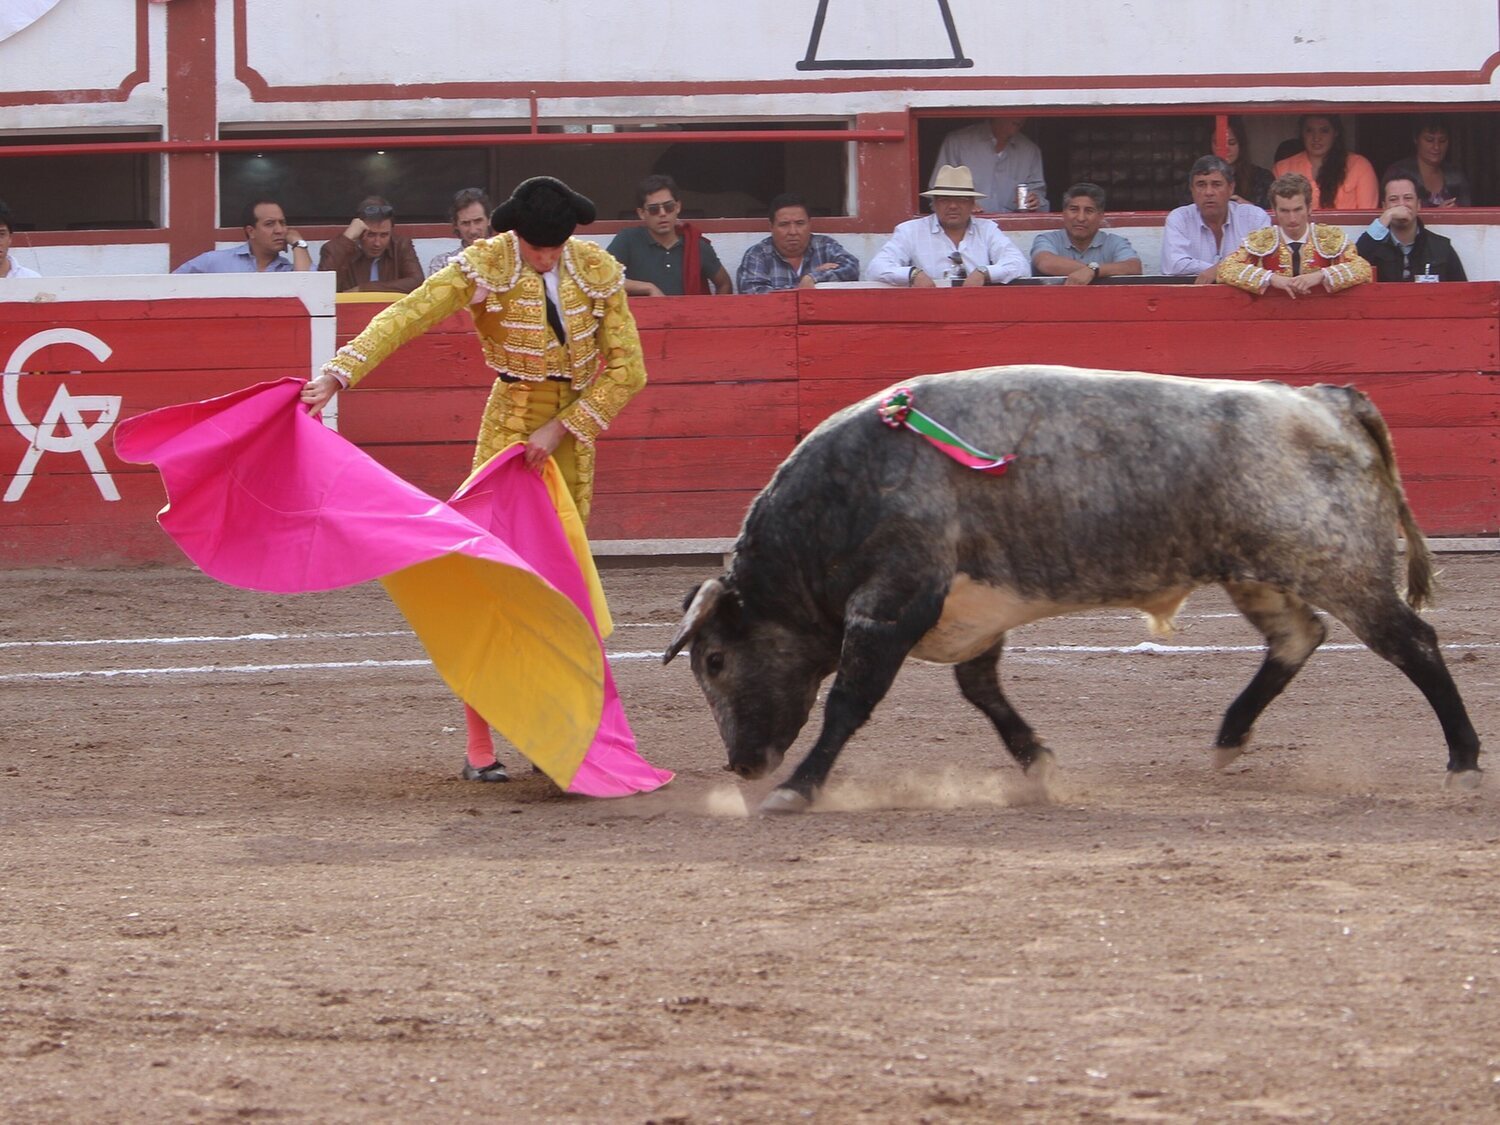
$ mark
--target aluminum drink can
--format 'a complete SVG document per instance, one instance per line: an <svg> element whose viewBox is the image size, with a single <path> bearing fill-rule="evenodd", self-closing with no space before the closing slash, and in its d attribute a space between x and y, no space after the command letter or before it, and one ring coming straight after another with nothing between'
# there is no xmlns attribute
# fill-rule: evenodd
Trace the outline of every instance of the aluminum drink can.
<svg viewBox="0 0 1500 1125"><path fill-rule="evenodd" d="M1017 211L1023 211L1026 209L1026 205L1028 193L1027 186L1023 183L1017 185L1016 193L1017 197Z"/></svg>

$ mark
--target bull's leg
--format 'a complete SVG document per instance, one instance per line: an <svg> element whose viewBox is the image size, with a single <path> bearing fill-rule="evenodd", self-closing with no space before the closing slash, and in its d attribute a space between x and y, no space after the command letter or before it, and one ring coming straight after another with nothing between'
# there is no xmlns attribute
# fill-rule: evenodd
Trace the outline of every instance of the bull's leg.
<svg viewBox="0 0 1500 1125"><path fill-rule="evenodd" d="M842 747L864 723L888 691L908 654L940 618L944 594L943 590L887 590L868 599L857 598L851 603L846 619L838 670L824 706L823 724L815 744L790 777L761 803L762 812L800 812L807 808L823 785Z"/></svg>
<svg viewBox="0 0 1500 1125"><path fill-rule="evenodd" d="M1226 711L1215 744L1215 766L1221 769L1238 757L1247 741L1254 723L1268 704L1280 694L1326 637L1326 628L1309 606L1297 596L1260 582L1224 582L1224 587L1235 605L1266 639L1267 647L1265 658L1253 678Z"/></svg>
<svg viewBox="0 0 1500 1125"><path fill-rule="evenodd" d="M1038 759L1050 757L1050 752L1036 736L1029 724L1013 709L1001 690L998 677L998 665L1003 646L1003 639L980 656L954 666L955 676L963 696L989 718L1010 753L1021 766L1029 772Z"/></svg>
<svg viewBox="0 0 1500 1125"><path fill-rule="evenodd" d="M1443 659L1434 629L1395 594L1394 590L1376 590L1360 603L1346 607L1328 603L1326 607L1340 619L1374 652L1396 666L1418 687L1434 710L1441 725L1449 751L1448 769L1450 782L1464 774L1478 775L1479 739L1469 719L1460 694Z"/></svg>

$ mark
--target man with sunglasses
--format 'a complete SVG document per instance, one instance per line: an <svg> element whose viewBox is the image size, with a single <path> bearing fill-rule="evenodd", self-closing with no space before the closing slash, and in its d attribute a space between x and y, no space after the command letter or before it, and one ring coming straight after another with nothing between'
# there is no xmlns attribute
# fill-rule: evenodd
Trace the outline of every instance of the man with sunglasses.
<svg viewBox="0 0 1500 1125"><path fill-rule="evenodd" d="M355 216L344 232L324 244L320 253L318 270L336 272L336 292L371 292L410 293L424 281L421 265L411 240L393 232L394 208L380 196L369 196L359 204Z"/></svg>
<svg viewBox="0 0 1500 1125"><path fill-rule="evenodd" d="M725 295L734 293L733 284L708 239L691 224L679 221L681 206L677 186L669 175L652 175L643 180L637 188L637 214L643 225L623 230L612 240L607 250L626 268L625 292L632 296Z"/></svg>

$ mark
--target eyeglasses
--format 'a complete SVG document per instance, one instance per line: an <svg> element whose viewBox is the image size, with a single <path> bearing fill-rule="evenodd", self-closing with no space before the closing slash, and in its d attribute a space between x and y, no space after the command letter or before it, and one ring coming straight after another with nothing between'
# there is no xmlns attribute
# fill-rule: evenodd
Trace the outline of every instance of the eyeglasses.
<svg viewBox="0 0 1500 1125"><path fill-rule="evenodd" d="M359 213L362 218L387 218L392 216L394 212L393 206L387 205L370 205L362 208Z"/></svg>
<svg viewBox="0 0 1500 1125"><path fill-rule="evenodd" d="M675 200L645 204L643 208L648 214L655 215L676 213L680 208L680 201Z"/></svg>

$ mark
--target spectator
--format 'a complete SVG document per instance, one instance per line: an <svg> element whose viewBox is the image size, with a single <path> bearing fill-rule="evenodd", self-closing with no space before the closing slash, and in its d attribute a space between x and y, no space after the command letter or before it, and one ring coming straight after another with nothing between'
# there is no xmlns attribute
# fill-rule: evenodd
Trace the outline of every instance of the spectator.
<svg viewBox="0 0 1500 1125"><path fill-rule="evenodd" d="M1296 173L1279 176L1273 183L1271 191L1274 208L1274 225L1251 233L1238 250L1226 257L1219 267L1218 281L1259 295L1276 288L1294 299L1306 295L1320 284L1331 293L1371 281L1370 264L1360 257L1340 227L1310 223L1313 185L1304 177Z"/></svg>
<svg viewBox="0 0 1500 1125"><path fill-rule="evenodd" d="M1228 118L1223 151L1210 144L1214 154L1226 162L1233 171L1233 182L1236 187L1235 201L1252 204L1263 210L1269 206L1269 189L1274 177L1271 171L1253 163L1249 155L1246 129L1243 117L1231 114Z"/></svg>
<svg viewBox="0 0 1500 1125"><path fill-rule="evenodd" d="M489 216L492 209L490 201L485 191L478 188L465 188L456 193L449 209L449 218L454 234L459 238L459 246L432 257L427 270L429 277L445 266L476 240L488 236L490 232Z"/></svg>
<svg viewBox="0 0 1500 1125"><path fill-rule="evenodd" d="M1359 238L1356 245L1359 254L1372 265L1376 280L1383 282L1422 281L1467 281L1462 264L1449 239L1429 231L1419 217L1422 204L1419 184L1412 176L1387 173L1381 188L1384 211Z"/></svg>
<svg viewBox="0 0 1500 1125"><path fill-rule="evenodd" d="M747 249L738 270L735 287L743 294L757 294L793 288L811 288L821 281L858 281L860 269L859 260L832 237L812 233L809 211L802 196L792 193L775 196L769 207L770 236Z"/></svg>
<svg viewBox="0 0 1500 1125"><path fill-rule="evenodd" d="M1031 255L1032 273L1037 276L1063 276L1067 285L1088 285L1101 276L1138 275L1142 273L1142 261L1127 238L1101 229L1105 220L1105 191L1091 182L1072 185L1063 195L1062 228L1037 234L1032 244Z"/></svg>
<svg viewBox="0 0 1500 1125"><path fill-rule="evenodd" d="M1278 178L1293 172L1311 181L1313 193L1311 207L1315 210L1355 210L1376 208L1378 196L1378 182L1372 166L1365 157L1347 150L1342 122L1337 115L1303 115L1299 122L1302 151L1277 162L1273 170Z"/></svg>
<svg viewBox="0 0 1500 1125"><path fill-rule="evenodd" d="M1273 225L1270 216L1262 208L1238 200L1234 167L1224 159L1211 155L1199 158L1190 169L1189 184L1193 202L1170 212L1164 223L1161 256L1161 273L1166 276L1193 276L1196 284L1211 284L1216 280L1218 264L1225 255L1237 248L1251 232Z"/></svg>
<svg viewBox="0 0 1500 1125"><path fill-rule="evenodd" d="M318 270L336 272L336 291L410 293L422 283L423 277L420 263L411 240L393 232L394 208L380 196L370 196L361 201L354 217L344 232L324 244L320 253Z"/></svg>
<svg viewBox="0 0 1500 1125"><path fill-rule="evenodd" d="M38 272L23 266L12 258L10 251L12 241L14 220L12 211L4 202L0 200L0 278L36 278L40 276Z"/></svg>
<svg viewBox="0 0 1500 1125"><path fill-rule="evenodd" d="M903 222L869 264L869 278L889 284L916 288L943 285L976 286L1005 283L1028 274L1025 258L993 220L975 216L982 193L976 190L968 167L940 167L933 188L921 194L931 199L934 213Z"/></svg>
<svg viewBox="0 0 1500 1125"><path fill-rule="evenodd" d="M1423 207L1472 206L1472 190L1465 172L1447 164L1450 142L1448 123L1440 119L1426 118L1419 122L1413 134L1415 153L1396 162L1386 172L1382 180L1389 180L1398 175L1406 176L1416 183Z"/></svg>
<svg viewBox="0 0 1500 1125"><path fill-rule="evenodd" d="M229 248L206 251L183 263L173 270L173 274L219 274L308 271L313 267L307 242L297 230L289 229L282 207L275 200L261 199L250 202L243 208L240 216L245 243Z"/></svg>
<svg viewBox="0 0 1500 1125"><path fill-rule="evenodd" d="M610 243L607 251L621 262L626 272L625 292L632 296L733 294L733 284L708 239L693 224L678 221L681 205L677 185L669 175L651 175L637 187L637 214L643 225L622 230Z"/></svg>
<svg viewBox="0 0 1500 1125"><path fill-rule="evenodd" d="M1014 116L996 116L987 120L952 131L943 140L937 159L939 170L945 166L961 166L970 169L980 194L979 210L994 213L1040 210L1049 211L1040 148L1021 132L1026 118ZM1018 189L1023 186L1028 189L1024 205L1018 199ZM929 187L937 186L936 171Z"/></svg>

